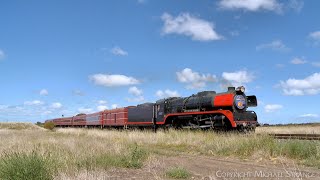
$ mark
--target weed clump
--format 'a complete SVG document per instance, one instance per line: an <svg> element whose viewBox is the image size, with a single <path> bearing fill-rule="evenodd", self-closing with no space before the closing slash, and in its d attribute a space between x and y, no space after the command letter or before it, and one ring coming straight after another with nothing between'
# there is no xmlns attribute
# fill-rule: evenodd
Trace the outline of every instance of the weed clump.
<svg viewBox="0 0 320 180"><path fill-rule="evenodd" d="M191 175L191 173L184 168L182 167L173 167L169 169L166 172L166 176L170 178L177 179L186 179L190 177Z"/></svg>
<svg viewBox="0 0 320 180"><path fill-rule="evenodd" d="M15 152L3 153L2 157L0 160L0 175L1 179L6 180L23 180L27 179L42 180L52 180L54 177L54 166L51 160L46 155L41 155L35 151L30 152L32 153L19 152Z"/></svg>

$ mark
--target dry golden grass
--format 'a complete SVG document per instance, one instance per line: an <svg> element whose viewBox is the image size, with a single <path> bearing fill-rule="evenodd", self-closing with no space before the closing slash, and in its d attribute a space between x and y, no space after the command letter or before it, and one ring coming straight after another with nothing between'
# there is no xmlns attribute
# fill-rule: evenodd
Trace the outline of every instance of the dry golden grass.
<svg viewBox="0 0 320 180"><path fill-rule="evenodd" d="M266 133L270 134L274 133L279 134L320 134L320 125L291 125L289 126L269 126L257 127L256 129L256 133L260 134L262 133Z"/></svg>
<svg viewBox="0 0 320 180"><path fill-rule="evenodd" d="M42 130L22 130L4 129L0 130L0 162L3 157L5 152L16 152L28 154L35 151L41 156L48 157L53 160L53 167L56 169L54 179L102 179L108 177L114 177L114 175L109 173L112 168L139 168L142 162L143 168L156 166L157 161L154 161L153 157L160 156L173 156L187 154L209 156L231 156L231 157L255 159L262 158L266 159L283 158L293 159L295 162L306 165L313 166L320 168L320 141L300 141L296 140L280 141L273 139L269 136L252 134L251 135L233 134L217 134L210 131L161 131L154 133L151 131L124 131L92 129L82 129L62 128L54 131ZM153 175L154 179L161 178L165 172L160 173L158 172ZM121 157L126 157L126 160L121 160Z"/></svg>
<svg viewBox="0 0 320 180"><path fill-rule="evenodd" d="M0 125L0 129L13 129L20 130L24 129L31 130L40 130L42 129L42 130L44 129L40 127L32 123L28 123L14 122L1 122Z"/></svg>

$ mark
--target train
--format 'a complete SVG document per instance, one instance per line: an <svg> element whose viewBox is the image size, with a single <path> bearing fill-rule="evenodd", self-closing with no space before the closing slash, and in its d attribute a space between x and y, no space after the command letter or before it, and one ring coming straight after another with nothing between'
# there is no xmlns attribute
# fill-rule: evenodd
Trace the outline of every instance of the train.
<svg viewBox="0 0 320 180"><path fill-rule="evenodd" d="M244 86L240 86L238 87L228 87L227 91L225 92L218 93L214 91L202 91L187 97L171 97L158 100L153 103L145 103L135 106L131 106L106 110L90 114L81 114L71 117L65 117L47 120L44 122L53 122L56 127L87 127L114 128L118 129L139 128L153 128L155 131L159 128L190 129L209 129L227 131L236 130L242 132L253 132L258 124L257 115L254 111L248 109L248 108L257 106L257 99L255 95L246 96Z"/></svg>

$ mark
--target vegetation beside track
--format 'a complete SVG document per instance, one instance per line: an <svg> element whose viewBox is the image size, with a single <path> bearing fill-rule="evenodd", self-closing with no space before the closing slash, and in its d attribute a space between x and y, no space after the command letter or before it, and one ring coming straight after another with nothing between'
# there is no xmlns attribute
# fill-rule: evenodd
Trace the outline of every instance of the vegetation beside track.
<svg viewBox="0 0 320 180"><path fill-rule="evenodd" d="M275 161L279 163L289 160L301 165L305 165L320 168L320 141L282 140L278 140L266 135L259 135L253 134L247 135L231 133L227 134L218 134L207 131L160 131L156 134L151 131L125 131L90 129L72 129L66 128L53 131L41 130L22 130L0 129L0 177L9 177L10 173L19 171L28 172L35 168L42 172L41 176L45 175L49 179L57 178L57 179L73 177L78 177L77 174L85 172L98 172L114 168L137 169L142 168L148 164L156 163L151 159L162 156L197 155L212 157L225 157L266 161ZM161 177L168 177L167 169L163 169ZM33 174L31 174L25 177L33 177ZM16 167L14 164L20 164Z"/></svg>

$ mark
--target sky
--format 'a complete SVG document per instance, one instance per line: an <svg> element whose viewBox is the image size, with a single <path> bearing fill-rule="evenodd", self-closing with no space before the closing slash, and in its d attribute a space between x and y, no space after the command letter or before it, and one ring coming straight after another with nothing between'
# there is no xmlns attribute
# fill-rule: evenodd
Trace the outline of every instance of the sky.
<svg viewBox="0 0 320 180"><path fill-rule="evenodd" d="M320 122L320 110L318 105L320 98L320 28L319 13L320 0L204 0L200 1L190 0L118 0L66 1L62 0L48 1L35 0L23 1L12 0L0 2L0 122L35 122L57 117L96 112L101 110L140 104L146 102L154 102L159 99L171 96L180 96L185 97L204 90L226 91L228 86L246 86L246 95L257 95L258 106L250 109L256 111L259 123L293 123Z"/></svg>

